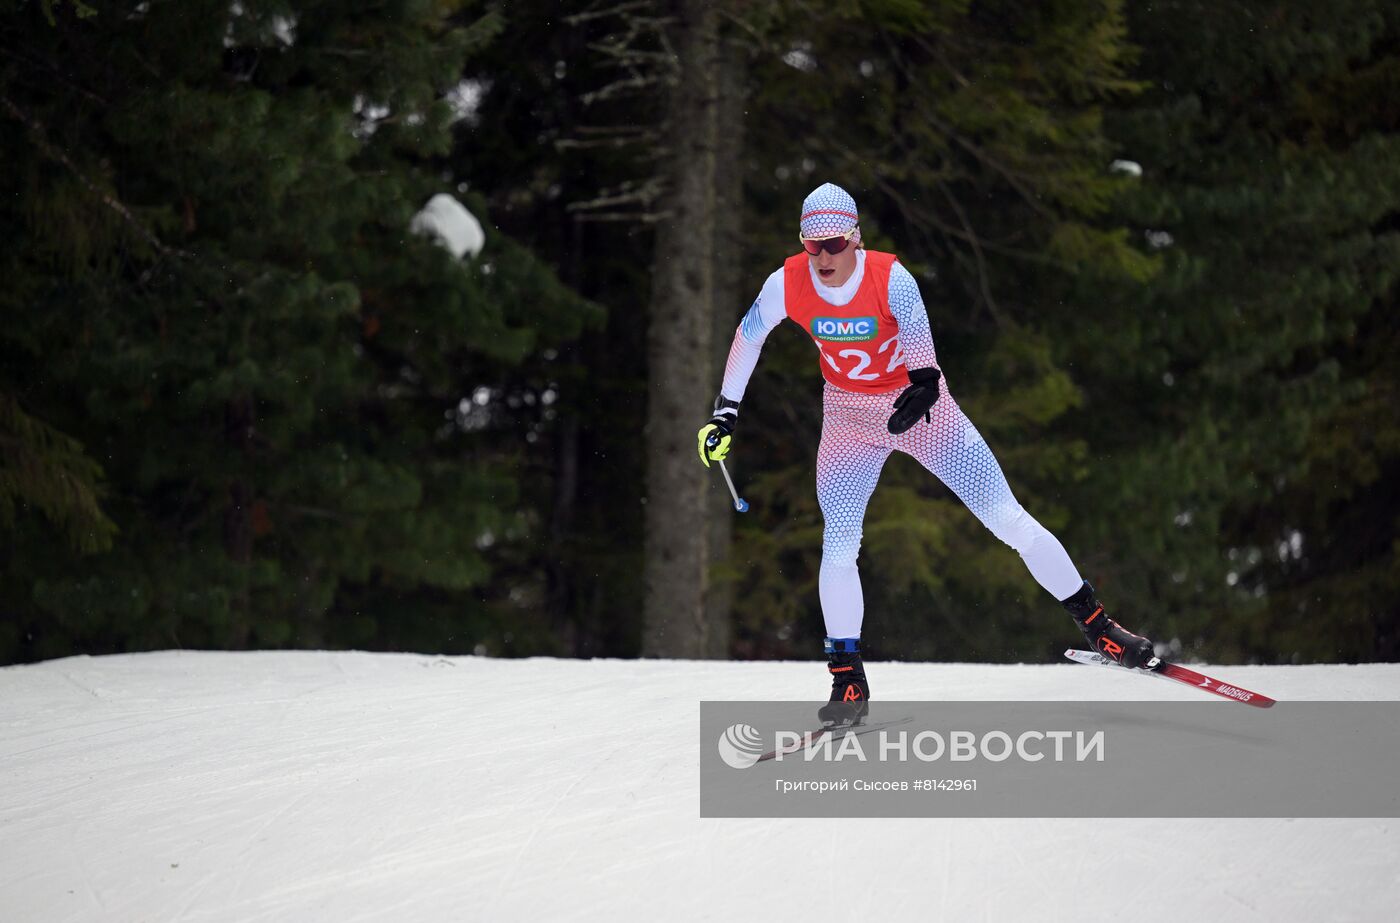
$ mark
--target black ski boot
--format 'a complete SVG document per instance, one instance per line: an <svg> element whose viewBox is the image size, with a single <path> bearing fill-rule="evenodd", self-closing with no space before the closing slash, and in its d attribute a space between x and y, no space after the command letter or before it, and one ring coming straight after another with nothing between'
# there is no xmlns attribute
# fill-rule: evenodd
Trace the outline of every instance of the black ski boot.
<svg viewBox="0 0 1400 923"><path fill-rule="evenodd" d="M829 657L828 668L833 678L830 701L818 711L818 718L825 725L840 727L860 724L869 713L868 701L870 693L859 649L859 639L836 639L826 638L825 649Z"/></svg>
<svg viewBox="0 0 1400 923"><path fill-rule="evenodd" d="M1083 633L1092 650L1126 667L1133 668L1145 666L1155 657L1152 641L1130 632L1107 616L1103 606L1097 600L1092 585L1086 580L1080 590L1061 604L1068 610Z"/></svg>

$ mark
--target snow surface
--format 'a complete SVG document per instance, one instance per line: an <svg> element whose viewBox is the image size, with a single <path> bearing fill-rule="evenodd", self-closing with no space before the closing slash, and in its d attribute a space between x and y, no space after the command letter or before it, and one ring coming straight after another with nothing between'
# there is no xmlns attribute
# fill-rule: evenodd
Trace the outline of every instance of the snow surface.
<svg viewBox="0 0 1400 923"><path fill-rule="evenodd" d="M826 671L814 663L515 660L326 652L164 653L59 660L0 670L0 919L7 921L113 921L703 919L1021 920L1390 921L1400 906L1400 822L1389 820L739 820L698 818L698 700L703 699L795 699L821 691ZM1092 667L877 663L870 670L877 694L887 699L1146 699L1200 701L1191 689ZM1221 667L1215 673L1281 699L1400 699L1400 665Z"/></svg>
<svg viewBox="0 0 1400 923"><path fill-rule="evenodd" d="M484 246L485 238L481 224L471 212L454 197L444 192L433 196L410 222L410 230L415 233L432 235L458 259L477 256Z"/></svg>

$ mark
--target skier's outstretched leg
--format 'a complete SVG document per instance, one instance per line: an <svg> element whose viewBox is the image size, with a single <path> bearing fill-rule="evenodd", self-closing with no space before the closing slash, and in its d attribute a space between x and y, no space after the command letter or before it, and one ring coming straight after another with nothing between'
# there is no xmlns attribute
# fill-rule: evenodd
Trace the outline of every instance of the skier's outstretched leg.
<svg viewBox="0 0 1400 923"><path fill-rule="evenodd" d="M1154 655L1151 642L1127 631L1106 616L1090 585L1084 580L1058 539L1023 509L1014 496L993 453L954 400L946 394L932 407L931 422L921 423L896 438L896 447L910 454L945 483L989 530L1020 554L1033 577L1070 612L1093 649L1131 668L1143 664Z"/></svg>

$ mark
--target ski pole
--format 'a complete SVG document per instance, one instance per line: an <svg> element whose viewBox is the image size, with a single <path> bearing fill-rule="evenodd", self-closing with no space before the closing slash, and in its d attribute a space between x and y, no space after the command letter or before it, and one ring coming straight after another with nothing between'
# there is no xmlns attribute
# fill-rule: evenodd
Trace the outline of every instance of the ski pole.
<svg viewBox="0 0 1400 923"><path fill-rule="evenodd" d="M722 459L717 459L719 465L725 481L734 503L737 512L747 512L749 508L748 502L738 496L732 480ZM718 445L720 440L717 433L713 432L706 438L706 447L711 449Z"/></svg>
<svg viewBox="0 0 1400 923"><path fill-rule="evenodd" d="M727 471L723 460L719 460L718 463L734 502L735 510L741 513L747 512L749 508L748 502L738 496L731 478Z"/></svg>

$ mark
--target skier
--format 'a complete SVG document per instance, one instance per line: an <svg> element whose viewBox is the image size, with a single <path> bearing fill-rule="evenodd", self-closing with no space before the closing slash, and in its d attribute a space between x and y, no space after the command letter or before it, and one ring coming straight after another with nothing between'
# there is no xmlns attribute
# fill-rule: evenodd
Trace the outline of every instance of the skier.
<svg viewBox="0 0 1400 923"><path fill-rule="evenodd" d="M952 397L936 359L927 313L915 280L894 255L863 249L856 203L844 189L827 182L804 200L799 225L803 249L767 278L758 297L735 331L713 417L698 431L699 455L706 466L728 456L742 399L768 333L787 317L813 337L824 379L823 422L817 460L816 486L824 523L819 593L826 631L824 647L833 681L830 700L819 712L820 721L836 725L858 723L868 712L869 688L858 644L865 610L857 563L865 510L889 453L905 451L941 480L996 537L1019 552L1033 577L1068 610L1092 648L1128 668L1143 665L1153 657L1153 644L1110 619L1058 540L1018 504L991 450Z"/></svg>

